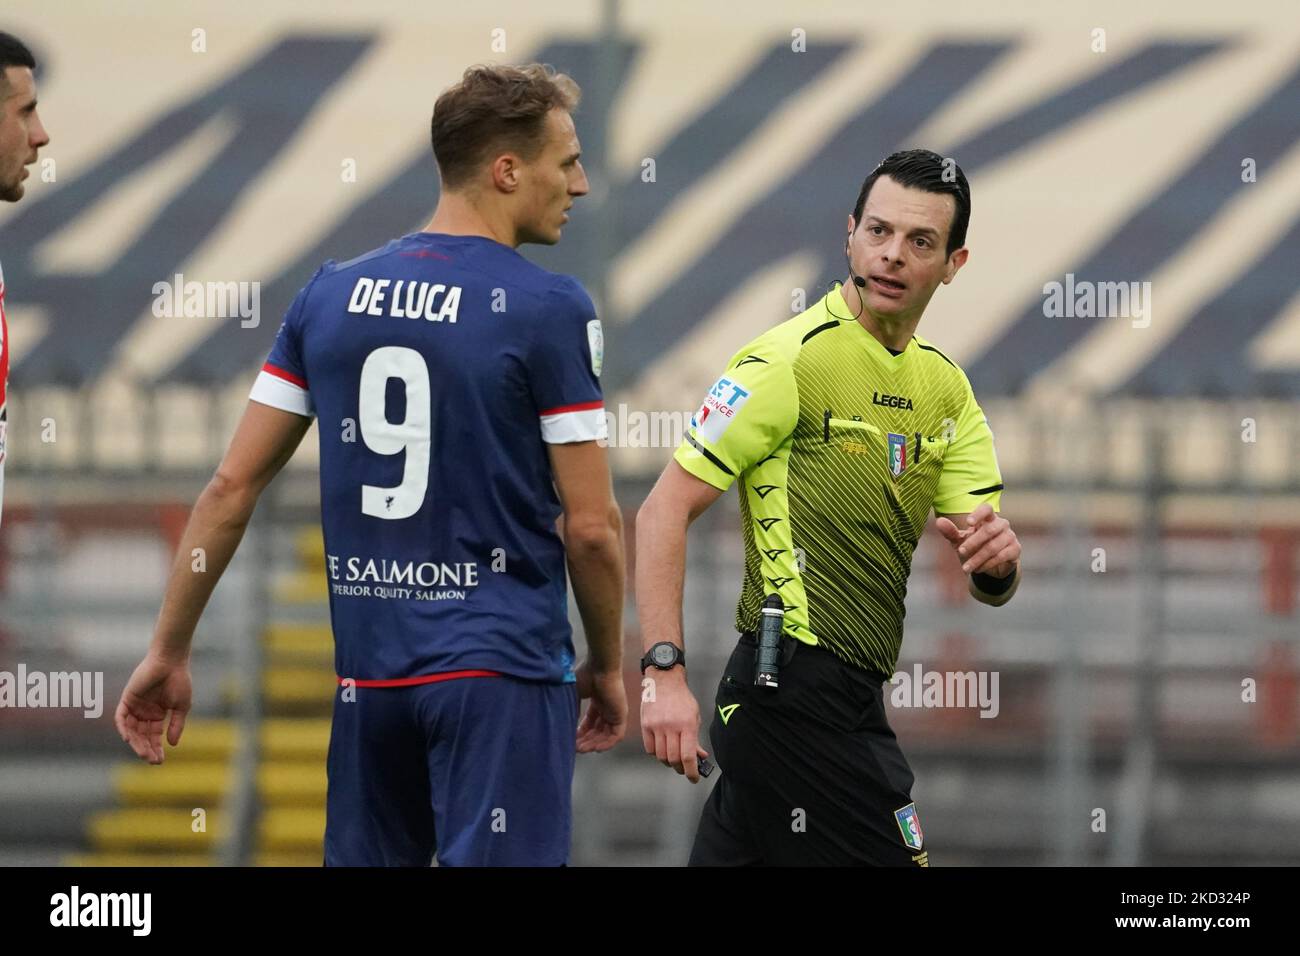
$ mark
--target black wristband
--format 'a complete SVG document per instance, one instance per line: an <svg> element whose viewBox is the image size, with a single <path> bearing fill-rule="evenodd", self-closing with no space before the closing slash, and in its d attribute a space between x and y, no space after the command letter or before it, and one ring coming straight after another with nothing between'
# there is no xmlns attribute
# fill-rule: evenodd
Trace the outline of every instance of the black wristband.
<svg viewBox="0 0 1300 956"><path fill-rule="evenodd" d="M1018 572L1018 568L1013 568L1012 572L1005 577L1001 578L981 573L972 573L971 578L974 586L980 591L991 596L999 596L1007 592L1013 583Z"/></svg>

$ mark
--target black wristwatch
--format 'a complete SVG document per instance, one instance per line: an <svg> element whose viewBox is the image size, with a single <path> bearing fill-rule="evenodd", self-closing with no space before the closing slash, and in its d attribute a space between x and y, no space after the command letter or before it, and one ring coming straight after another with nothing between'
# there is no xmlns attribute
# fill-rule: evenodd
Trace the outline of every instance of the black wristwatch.
<svg viewBox="0 0 1300 956"><path fill-rule="evenodd" d="M658 642L652 646L641 660L641 671L643 675L647 668L651 666L663 670L668 670L679 664L685 665L685 654L683 650L671 642Z"/></svg>

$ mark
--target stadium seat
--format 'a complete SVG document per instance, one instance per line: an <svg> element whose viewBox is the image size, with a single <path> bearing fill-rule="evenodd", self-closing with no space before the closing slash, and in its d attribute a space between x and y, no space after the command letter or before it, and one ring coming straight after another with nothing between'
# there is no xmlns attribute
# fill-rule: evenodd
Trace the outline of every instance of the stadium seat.
<svg viewBox="0 0 1300 956"><path fill-rule="evenodd" d="M124 806L141 807L154 805L217 806L224 801L230 789L232 778L228 761L211 762L175 761L169 756L163 766L153 766L139 762L119 765L112 771L114 793Z"/></svg>
<svg viewBox="0 0 1300 956"><path fill-rule="evenodd" d="M260 738L260 752L263 760L320 760L322 768L327 754L331 722L326 718L295 719L269 718L262 723Z"/></svg>
<svg viewBox="0 0 1300 956"><path fill-rule="evenodd" d="M318 571L323 570L325 565L325 556L323 536L319 527L309 525L302 528L295 537L295 550L302 564L307 568Z"/></svg>
<svg viewBox="0 0 1300 956"><path fill-rule="evenodd" d="M310 624L281 623L271 625L264 633L263 643L266 659L269 663L304 664L328 667L332 664L334 651L332 634L328 625Z"/></svg>
<svg viewBox="0 0 1300 956"><path fill-rule="evenodd" d="M300 807L305 804L324 806L327 783L326 769L322 758L299 762L264 761L258 771L258 794L263 806L281 806Z"/></svg>
<svg viewBox="0 0 1300 956"><path fill-rule="evenodd" d="M288 572L275 577L273 588L273 599L278 603L292 606L313 605L325 602L328 597L326 577L319 570Z"/></svg>
<svg viewBox="0 0 1300 956"><path fill-rule="evenodd" d="M164 854L116 852L112 853L86 853L69 855L63 859L62 864L69 867L146 867L211 866L215 862L211 856L203 854L184 854L168 853Z"/></svg>
<svg viewBox="0 0 1300 956"><path fill-rule="evenodd" d="M323 799L318 807L270 808L263 810L258 828L259 846L262 851L280 852L317 853L318 864L323 857L323 840L325 825L325 814Z"/></svg>
<svg viewBox="0 0 1300 956"><path fill-rule="evenodd" d="M88 827L91 845L97 850L103 852L136 852L144 850L181 850L190 853L209 851L218 843L224 827L224 816L219 812L208 812L204 830L196 833L192 828L194 817L190 809L132 808L97 812L91 816Z"/></svg>
<svg viewBox="0 0 1300 956"><path fill-rule="evenodd" d="M267 851L258 853L255 859L255 865L259 867L321 867L324 853L310 852Z"/></svg>
<svg viewBox="0 0 1300 956"><path fill-rule="evenodd" d="M328 713L332 703L333 693L337 683L332 667L314 667L268 666L264 673L262 682L264 705L269 712L285 707L296 712L307 709L320 713Z"/></svg>

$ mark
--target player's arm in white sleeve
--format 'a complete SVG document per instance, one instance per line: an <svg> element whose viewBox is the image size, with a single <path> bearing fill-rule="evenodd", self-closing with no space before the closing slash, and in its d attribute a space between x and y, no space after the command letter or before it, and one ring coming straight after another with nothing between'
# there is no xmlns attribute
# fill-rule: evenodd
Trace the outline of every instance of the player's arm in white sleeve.
<svg viewBox="0 0 1300 956"><path fill-rule="evenodd" d="M594 441L547 444L554 481L563 508L562 535L570 578L583 627L589 655L577 671L580 698L592 699L577 732L576 746L579 753L604 751L614 746L627 732L627 704L622 669L623 619L626 579L622 515L614 497L606 450Z"/></svg>
<svg viewBox="0 0 1300 956"><path fill-rule="evenodd" d="M603 335L590 298L575 279L560 276L549 293L527 366L529 386L538 410L540 433L549 455L552 477L562 508L559 530L564 544L569 577L583 625L588 654L575 670L580 699L591 700L577 730L576 747L579 753L604 751L615 745L626 733L628 706L622 671L625 554L621 513L615 500L606 448L599 443L607 433L599 375L603 359Z"/></svg>

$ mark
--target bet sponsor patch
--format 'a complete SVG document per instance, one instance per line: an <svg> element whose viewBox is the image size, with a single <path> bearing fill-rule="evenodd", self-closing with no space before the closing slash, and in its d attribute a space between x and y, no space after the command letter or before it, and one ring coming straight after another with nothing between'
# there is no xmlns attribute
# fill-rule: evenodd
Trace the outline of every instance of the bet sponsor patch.
<svg viewBox="0 0 1300 956"><path fill-rule="evenodd" d="M697 436L713 444L717 443L753 393L733 378L723 375L711 387L703 402L692 418L691 425Z"/></svg>
<svg viewBox="0 0 1300 956"><path fill-rule="evenodd" d="M689 421L697 436L713 445L718 444L736 416L749 400L751 392L733 378L724 375L709 389L704 401Z"/></svg>

